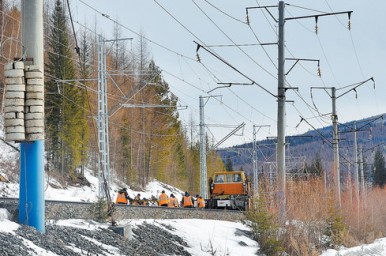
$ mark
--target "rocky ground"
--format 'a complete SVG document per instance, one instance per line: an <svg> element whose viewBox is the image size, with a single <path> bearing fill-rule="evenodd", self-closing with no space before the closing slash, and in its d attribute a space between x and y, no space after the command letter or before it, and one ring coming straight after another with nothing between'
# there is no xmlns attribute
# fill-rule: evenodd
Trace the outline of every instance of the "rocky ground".
<svg viewBox="0 0 386 256"><path fill-rule="evenodd" d="M90 230L82 229L73 227L61 226L53 224L46 226L46 233L42 234L29 226L22 226L15 232L18 236L0 233L1 255L7 256L10 255L40 255L36 248L29 246L21 239L27 239L37 246L45 249L58 255L74 256L81 255L110 255L114 253L117 255L147 255L151 256L156 255L192 255L184 248L189 245L179 237L172 234L174 228L167 226L159 227L155 225L147 223L133 227L133 239L128 240L108 229Z"/></svg>

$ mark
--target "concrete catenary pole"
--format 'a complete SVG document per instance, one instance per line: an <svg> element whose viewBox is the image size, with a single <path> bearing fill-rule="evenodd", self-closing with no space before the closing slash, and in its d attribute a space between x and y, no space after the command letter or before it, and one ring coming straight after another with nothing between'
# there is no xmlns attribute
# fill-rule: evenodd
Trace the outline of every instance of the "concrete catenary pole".
<svg viewBox="0 0 386 256"><path fill-rule="evenodd" d="M207 173L206 154L207 156L206 149L206 136L205 132L204 111L204 99L201 95L199 98L200 124L199 123L200 131L200 194L203 198L207 199L208 198L207 179Z"/></svg>
<svg viewBox="0 0 386 256"><path fill-rule="evenodd" d="M354 125L354 189L355 201L357 205L357 206L359 210L360 197L359 199L359 183L358 164L358 148L357 137L357 133L356 122Z"/></svg>
<svg viewBox="0 0 386 256"><path fill-rule="evenodd" d="M336 205L339 209L341 206L340 183L340 178L339 157L339 145L338 124L338 118L336 110L336 88L332 86L332 96L331 94L332 102L332 111L333 133L333 143L332 141L333 147L334 162L333 171L333 183L335 196L336 204Z"/></svg>
<svg viewBox="0 0 386 256"><path fill-rule="evenodd" d="M361 190L361 195L364 209L366 209L367 208L366 195L365 179L364 174L364 164L363 149L361 144L359 148L360 158L359 162L360 164L359 168L360 166Z"/></svg>
<svg viewBox="0 0 386 256"><path fill-rule="evenodd" d="M20 179L19 202L19 223L34 227L40 232L45 233L45 213L44 190L44 140L37 140L33 141L20 143ZM33 65L38 66L42 73L44 69L43 18L43 0L22 0L21 4L22 14L22 33L23 55L27 58L33 58Z"/></svg>
<svg viewBox="0 0 386 256"><path fill-rule="evenodd" d="M256 137L256 127L257 126L253 125L253 173L254 177L253 184L254 194L253 194L256 199L258 196L259 191L258 190L258 176L257 159L257 154Z"/></svg>
<svg viewBox="0 0 386 256"><path fill-rule="evenodd" d="M279 216L281 222L284 222L286 217L286 174L285 151L285 103L286 99L285 92L284 79L285 81L284 67L285 63L284 30L285 21L284 16L284 2L280 0L279 5L279 27L278 50L278 108L277 131L277 151L276 158L277 156L278 185L278 194Z"/></svg>

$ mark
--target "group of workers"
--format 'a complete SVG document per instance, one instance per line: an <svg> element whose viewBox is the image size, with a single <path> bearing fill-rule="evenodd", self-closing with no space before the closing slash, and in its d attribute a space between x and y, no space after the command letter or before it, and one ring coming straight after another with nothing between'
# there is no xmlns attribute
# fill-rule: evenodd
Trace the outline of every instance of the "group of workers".
<svg viewBox="0 0 386 256"><path fill-rule="evenodd" d="M174 194L171 193L170 196L167 195L163 189L161 193L158 198L150 201L157 201L158 206L174 208L180 207L187 208L195 208L193 207L201 208L205 208L205 201L202 196L196 195L196 200L187 192L184 193L180 204ZM129 202L133 205L148 205L145 199L141 199L139 194L132 199L129 196L126 188L124 188L119 190L116 200L116 204L128 204Z"/></svg>

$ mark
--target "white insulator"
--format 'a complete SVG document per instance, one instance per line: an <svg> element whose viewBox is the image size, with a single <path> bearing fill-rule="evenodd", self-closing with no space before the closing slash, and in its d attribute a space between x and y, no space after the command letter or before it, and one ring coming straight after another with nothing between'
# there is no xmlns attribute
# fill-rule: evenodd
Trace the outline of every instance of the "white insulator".
<svg viewBox="0 0 386 256"><path fill-rule="evenodd" d="M29 134L33 134L44 133L44 127L26 127L25 130L26 133Z"/></svg>
<svg viewBox="0 0 386 256"><path fill-rule="evenodd" d="M23 84L7 84L6 82L5 87L6 89L4 90L8 91L23 92L25 91L26 86Z"/></svg>
<svg viewBox="0 0 386 256"><path fill-rule="evenodd" d="M25 106L44 106L44 100L42 99L27 99L25 102Z"/></svg>
<svg viewBox="0 0 386 256"><path fill-rule="evenodd" d="M44 83L44 79L40 78L30 78L26 80L27 85L42 85L43 87Z"/></svg>
<svg viewBox="0 0 386 256"><path fill-rule="evenodd" d="M6 77L4 83L7 85L22 84L24 85L25 82L23 77L8 77L7 79Z"/></svg>
<svg viewBox="0 0 386 256"><path fill-rule="evenodd" d="M4 113L13 113L24 112L24 106L5 106L4 109Z"/></svg>
<svg viewBox="0 0 386 256"><path fill-rule="evenodd" d="M32 133L30 134L26 134L26 136L25 140L28 141L44 140L44 133Z"/></svg>
<svg viewBox="0 0 386 256"><path fill-rule="evenodd" d="M21 61L17 61L13 62L10 62L4 65L4 70L20 69L22 69L23 71L24 67L24 63Z"/></svg>
<svg viewBox="0 0 386 256"><path fill-rule="evenodd" d="M23 92L7 91L5 93L5 99L24 99L25 97L25 93Z"/></svg>
<svg viewBox="0 0 386 256"><path fill-rule="evenodd" d="M5 132L8 133L24 133L25 131L25 130L24 126L7 126L9 127L5 127Z"/></svg>
<svg viewBox="0 0 386 256"><path fill-rule="evenodd" d="M20 126L24 126L24 119L5 119L4 122L4 127Z"/></svg>
<svg viewBox="0 0 386 256"><path fill-rule="evenodd" d="M7 112L9 113L4 113L4 118L7 119L24 119L24 113L22 112Z"/></svg>
<svg viewBox="0 0 386 256"><path fill-rule="evenodd" d="M37 99L44 100L44 92L29 92L29 90L26 94L26 98L27 100L30 99ZM27 102L26 105L28 105Z"/></svg>
<svg viewBox="0 0 386 256"><path fill-rule="evenodd" d="M44 106L26 106L25 109L25 113L44 113Z"/></svg>
<svg viewBox="0 0 386 256"><path fill-rule="evenodd" d="M26 129L28 127L44 127L44 120L40 119L41 120L27 120L25 121L25 125Z"/></svg>
<svg viewBox="0 0 386 256"><path fill-rule="evenodd" d="M6 133L5 136L5 140L8 141L24 141L25 139L25 134L24 132L22 133Z"/></svg>
<svg viewBox="0 0 386 256"><path fill-rule="evenodd" d="M44 86L42 85L30 85L26 86L28 87L28 92L44 92Z"/></svg>
<svg viewBox="0 0 386 256"><path fill-rule="evenodd" d="M44 113L26 113L25 116L25 120L40 120L38 119L44 120Z"/></svg>
<svg viewBox="0 0 386 256"><path fill-rule="evenodd" d="M4 72L4 76L10 78L19 78L24 76L24 70L20 69L13 69L11 70L5 70Z"/></svg>
<svg viewBox="0 0 386 256"><path fill-rule="evenodd" d="M4 105L8 107L15 106L22 106L23 108L24 104L24 99L10 98L12 99L6 99Z"/></svg>

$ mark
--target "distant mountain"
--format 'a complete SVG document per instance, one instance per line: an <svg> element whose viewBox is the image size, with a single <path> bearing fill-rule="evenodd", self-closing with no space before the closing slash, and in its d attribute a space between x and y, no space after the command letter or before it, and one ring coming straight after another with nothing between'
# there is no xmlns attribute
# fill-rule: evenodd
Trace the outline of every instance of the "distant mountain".
<svg viewBox="0 0 386 256"><path fill-rule="evenodd" d="M354 159L354 128L356 124L356 131L358 150L362 147L366 171L367 173L372 172L370 168L373 161L373 156L377 147L381 145L383 152L386 141L386 114L384 114L346 123L338 124L339 137L340 166L342 174L353 169ZM287 172L293 170L298 170L311 163L319 153L323 167L327 170L331 168L333 161L332 134L332 126L328 126L320 129L314 130L295 136L290 136L286 137L287 148L286 149L286 160ZM230 158L234 169L242 168L250 175L253 171L253 166L252 162L253 156L253 142L226 148L219 149L218 152L224 160ZM267 172L276 170L276 140L272 139L257 141L257 163L258 169Z"/></svg>

